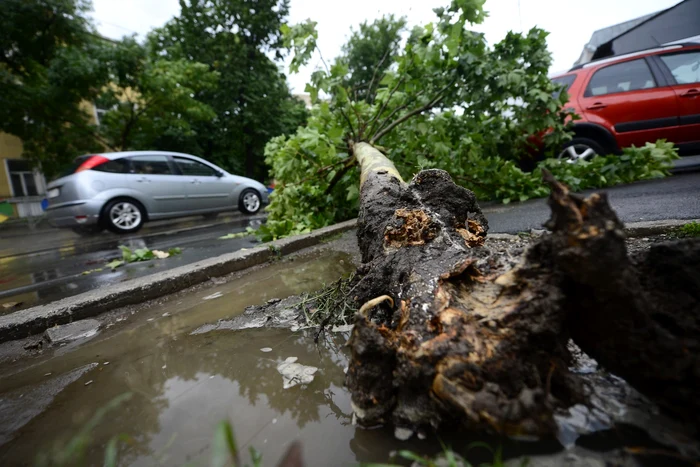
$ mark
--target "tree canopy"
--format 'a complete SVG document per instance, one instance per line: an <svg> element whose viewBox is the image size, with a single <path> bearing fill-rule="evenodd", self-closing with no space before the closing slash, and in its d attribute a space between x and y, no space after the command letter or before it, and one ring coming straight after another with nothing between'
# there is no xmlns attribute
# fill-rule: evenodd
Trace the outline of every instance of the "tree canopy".
<svg viewBox="0 0 700 467"><path fill-rule="evenodd" d="M0 129L23 139L25 156L50 176L77 155L98 151L151 149L188 151L207 158L227 168L262 179L266 174L263 158L265 144L271 137L294 130L307 119L305 105L291 96L284 76L270 56L281 58L280 28L288 12L287 0L181 1L182 13L160 29L152 32L145 43L139 43L133 36L114 41L98 36L88 14L91 6L88 0L6 0L0 21ZM93 102L100 110L99 121L95 117Z"/></svg>
<svg viewBox="0 0 700 467"><path fill-rule="evenodd" d="M342 54L336 60L347 68L347 74L344 79L343 86L355 100L365 100L371 103L374 99L379 79L394 61L398 53L402 34L406 27L406 21L404 17L397 18L393 15L386 15L371 23L365 22L361 23L358 30L352 30L351 36L342 48Z"/></svg>
<svg viewBox="0 0 700 467"><path fill-rule="evenodd" d="M342 57L329 68L314 71L307 89L317 103L307 124L291 136L281 136L271 140L266 149L266 160L278 184L272 196L267 223L259 229L260 237L267 239L304 232L353 217L357 214L358 176L349 142L366 141L383 149L406 180L422 168L444 168L460 183L476 192L481 199L522 200L546 194L546 189L541 180L544 167L585 188L589 182L600 186L625 180L663 176L669 162L675 155L669 144L662 144L644 149L641 159L600 159L594 163L601 171L590 173L586 164L571 165L559 160L545 160L532 173L520 170L522 162L541 157L542 149L551 152L558 149L569 137L568 127L572 114L563 108L568 99L567 93L547 77L552 58L546 47L547 33L536 27L524 33L509 32L500 42L489 45L483 35L472 29L486 17L482 0L453 0L447 7L435 9L436 21L412 29L403 46L376 62L369 74L373 90L369 95L358 95L349 87L350 61ZM316 47L317 35L314 21L284 28L284 43L293 51L292 72L309 59ZM357 44L369 45L376 32L376 28L366 27L353 34L343 51L354 51ZM365 55L379 56L376 50ZM320 101L322 95L330 96L328 100Z"/></svg>
<svg viewBox="0 0 700 467"><path fill-rule="evenodd" d="M198 98L214 110L214 118L196 126L198 153L204 157L227 168L260 179L264 178L267 171L264 165L264 146L271 137L293 131L305 121L306 113L303 103L293 98L287 85L285 76L269 56L282 57L280 29L288 13L288 0L180 0L181 14L150 34L149 41L153 56L173 60L193 60L205 64L220 75L219 84L198 94Z"/></svg>

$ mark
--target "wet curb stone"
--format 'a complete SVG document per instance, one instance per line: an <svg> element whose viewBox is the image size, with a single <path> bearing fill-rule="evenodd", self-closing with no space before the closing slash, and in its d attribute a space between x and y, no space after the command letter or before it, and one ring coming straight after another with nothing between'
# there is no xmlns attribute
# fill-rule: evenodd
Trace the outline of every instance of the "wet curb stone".
<svg viewBox="0 0 700 467"><path fill-rule="evenodd" d="M214 277L222 276L264 263L274 257L287 255L318 244L330 237L355 228L357 220L350 220L301 235L277 240L251 249L238 251L128 281L101 289L97 289L51 303L38 306L0 317L0 343L41 333L51 327L91 317L118 308L165 296L206 281Z"/></svg>

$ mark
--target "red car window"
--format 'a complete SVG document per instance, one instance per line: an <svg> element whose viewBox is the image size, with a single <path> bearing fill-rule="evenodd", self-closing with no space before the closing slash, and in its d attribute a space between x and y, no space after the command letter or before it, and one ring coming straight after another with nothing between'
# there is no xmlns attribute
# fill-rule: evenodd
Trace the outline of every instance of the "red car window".
<svg viewBox="0 0 700 467"><path fill-rule="evenodd" d="M585 97L598 96L615 93L625 92L653 88L657 86L650 69L644 59L638 59L608 66L597 70L591 78L585 93Z"/></svg>

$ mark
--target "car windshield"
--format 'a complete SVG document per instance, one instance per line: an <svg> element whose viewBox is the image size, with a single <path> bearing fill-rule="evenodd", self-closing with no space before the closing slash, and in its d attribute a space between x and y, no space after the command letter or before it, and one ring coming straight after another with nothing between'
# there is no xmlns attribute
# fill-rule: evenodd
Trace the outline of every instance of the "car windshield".
<svg viewBox="0 0 700 467"><path fill-rule="evenodd" d="M568 91L575 80L576 76L575 74L560 76L559 77L551 78L551 81L556 84L561 85L565 91L569 92ZM560 90L553 93L554 98L558 98L562 91Z"/></svg>

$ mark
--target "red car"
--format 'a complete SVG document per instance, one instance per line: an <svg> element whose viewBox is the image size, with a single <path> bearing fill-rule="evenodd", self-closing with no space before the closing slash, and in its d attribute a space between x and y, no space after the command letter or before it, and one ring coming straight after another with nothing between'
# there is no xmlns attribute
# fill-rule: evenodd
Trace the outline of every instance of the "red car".
<svg viewBox="0 0 700 467"><path fill-rule="evenodd" d="M574 121L574 138L564 146L558 157L573 160L592 158L595 154L620 154L620 148L631 146L642 146L647 142L663 139L674 143L682 154L700 154L700 43L665 46L629 54L602 59L572 68L569 72L555 76L551 80L566 86L570 99L566 107L571 107L582 119Z"/></svg>

